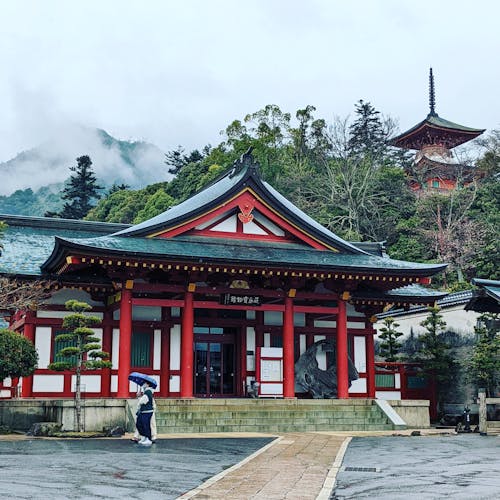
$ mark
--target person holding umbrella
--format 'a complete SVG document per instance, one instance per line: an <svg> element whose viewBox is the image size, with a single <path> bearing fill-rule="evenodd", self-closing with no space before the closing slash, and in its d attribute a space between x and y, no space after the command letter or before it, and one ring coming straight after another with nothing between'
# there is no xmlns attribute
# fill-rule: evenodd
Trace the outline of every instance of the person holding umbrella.
<svg viewBox="0 0 500 500"><path fill-rule="evenodd" d="M153 389L150 382L144 381L142 386L143 390L143 395L139 398L138 403L136 426L139 433L143 438L137 443L144 446L151 446L152 442L151 425L151 421L154 410L154 404Z"/></svg>

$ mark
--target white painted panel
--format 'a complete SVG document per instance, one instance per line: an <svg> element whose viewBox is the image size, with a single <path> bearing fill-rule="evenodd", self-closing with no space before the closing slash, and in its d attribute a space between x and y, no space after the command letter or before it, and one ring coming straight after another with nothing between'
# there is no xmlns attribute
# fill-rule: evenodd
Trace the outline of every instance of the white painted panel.
<svg viewBox="0 0 500 500"><path fill-rule="evenodd" d="M389 400L401 400L401 392L399 391L376 391L375 395L376 399Z"/></svg>
<svg viewBox="0 0 500 500"><path fill-rule="evenodd" d="M82 393L85 392L101 392L101 375L82 375L81 380L81 389ZM76 375L72 375L71 380L71 388L72 392L76 392Z"/></svg>
<svg viewBox="0 0 500 500"><path fill-rule="evenodd" d="M153 369L158 371L161 367L161 330L155 328L154 333L154 337L153 360Z"/></svg>
<svg viewBox="0 0 500 500"><path fill-rule="evenodd" d="M51 354L52 335L50 327L37 326L35 332L35 347L38 353L38 362L37 367L42 369L47 368L51 360L50 356Z"/></svg>
<svg viewBox="0 0 500 500"><path fill-rule="evenodd" d="M171 310L171 316L174 317L180 317L181 315L181 308L179 307L172 307Z"/></svg>
<svg viewBox="0 0 500 500"><path fill-rule="evenodd" d="M270 347L270 342L271 334L269 333L264 333L263 337L264 347Z"/></svg>
<svg viewBox="0 0 500 500"><path fill-rule="evenodd" d="M113 392L117 392L118 384L118 377L117 375L113 375L111 376L110 385L110 391Z"/></svg>
<svg viewBox="0 0 500 500"><path fill-rule="evenodd" d="M277 383L278 384L267 383L265 384L261 384L260 389L260 395L261 397L272 396L281 396L283 393L283 384Z"/></svg>
<svg viewBox="0 0 500 500"><path fill-rule="evenodd" d="M170 377L169 386L169 391L172 392L180 392L180 376L178 375L173 375Z"/></svg>
<svg viewBox="0 0 500 500"><path fill-rule="evenodd" d="M64 388L64 375L33 375L33 392L63 392Z"/></svg>
<svg viewBox="0 0 500 500"><path fill-rule="evenodd" d="M357 370L362 373L366 373L366 340L364 336L354 336L354 363Z"/></svg>
<svg viewBox="0 0 500 500"><path fill-rule="evenodd" d="M275 235L280 236L285 236L285 232L278 226L271 221L260 213L255 211L254 216L255 220L256 220L265 227L271 232Z"/></svg>
<svg viewBox="0 0 500 500"><path fill-rule="evenodd" d="M11 391L10 389L8 390L0 390L0 398L10 398L11 396Z"/></svg>
<svg viewBox="0 0 500 500"><path fill-rule="evenodd" d="M86 303L92 306L102 306L104 303L97 301L93 301L90 295L86 292L82 290L70 289L61 289L54 293L45 303L50 304L64 305L68 300L78 300Z"/></svg>
<svg viewBox="0 0 500 500"><path fill-rule="evenodd" d="M157 306L132 306L132 319L134 320L157 321L161 321L161 307Z"/></svg>
<svg viewBox="0 0 500 500"><path fill-rule="evenodd" d="M170 370L176 370L180 369L181 345L181 325L175 325L171 327L170 342Z"/></svg>
<svg viewBox="0 0 500 500"><path fill-rule="evenodd" d="M398 372L396 375L395 373L395 388L397 389L401 389L401 376Z"/></svg>
<svg viewBox="0 0 500 500"><path fill-rule="evenodd" d="M361 379L353 380L352 382L348 392L351 393L366 393L367 391L367 379L363 378L359 378Z"/></svg>
<svg viewBox="0 0 500 500"><path fill-rule="evenodd" d="M314 326L316 327L331 328L335 328L336 326L336 321L316 320L314 322Z"/></svg>
<svg viewBox="0 0 500 500"><path fill-rule="evenodd" d="M220 214L205 222L198 225L195 229L201 230L213 224L219 220L225 217L226 217L227 211L226 213Z"/></svg>
<svg viewBox="0 0 500 500"><path fill-rule="evenodd" d="M300 334L299 339L299 345L300 355L304 353L307 349L307 343L306 345L307 336L304 334Z"/></svg>
<svg viewBox="0 0 500 500"><path fill-rule="evenodd" d="M252 221L249 222L244 224L243 225L243 233L246 234L263 235L267 235L267 232L260 227Z"/></svg>
<svg viewBox="0 0 500 500"><path fill-rule="evenodd" d="M321 351L317 351L316 355L316 359L318 363L318 368L321 370L327 370L326 352ZM316 342L322 340L326 338L326 336L322 335L315 335L314 338L314 342Z"/></svg>
<svg viewBox="0 0 500 500"><path fill-rule="evenodd" d="M121 310L117 309L113 311L113 320L118 321L119 321L120 317L120 311Z"/></svg>
<svg viewBox="0 0 500 500"><path fill-rule="evenodd" d="M261 357L272 357L279 358L283 357L283 350L282 348L274 347L263 347L261 350Z"/></svg>
<svg viewBox="0 0 500 500"><path fill-rule="evenodd" d="M264 311L264 324L267 325L281 326L283 323L283 313L279 311Z"/></svg>
<svg viewBox="0 0 500 500"><path fill-rule="evenodd" d="M42 310L38 310L36 314L37 318L64 318L75 313L70 311L58 311ZM86 316L94 316L100 319L104 318L102 312L96 312L91 311L82 313Z"/></svg>
<svg viewBox="0 0 500 500"><path fill-rule="evenodd" d="M294 313L294 326L299 326L301 327L305 326L305 313Z"/></svg>
<svg viewBox="0 0 500 500"><path fill-rule="evenodd" d="M115 328L114 327L112 334L112 351L111 355L112 369L118 369L119 355L119 329Z"/></svg>
<svg viewBox="0 0 500 500"><path fill-rule="evenodd" d="M224 220L215 226L211 228L211 232L212 231L231 232L232 233L236 232L237 226L237 217L238 216L234 215Z"/></svg>
<svg viewBox="0 0 500 500"><path fill-rule="evenodd" d="M255 331L254 327L246 327L246 347L247 351L246 360L246 370L251 371L255 371L255 358L256 350ZM248 353L253 352L253 355Z"/></svg>
<svg viewBox="0 0 500 500"><path fill-rule="evenodd" d="M360 322L348 321L347 323L347 327L350 329L364 329L365 327L365 326L364 322Z"/></svg>
<svg viewBox="0 0 500 500"><path fill-rule="evenodd" d="M252 310L248 310L247 312L246 310L246 319L249 320L254 320L256 317L256 311Z"/></svg>
<svg viewBox="0 0 500 500"><path fill-rule="evenodd" d="M98 338L99 339L99 343L101 343L101 348L102 346L103 332L102 328L92 328L93 333L94 331L94 336Z"/></svg>
<svg viewBox="0 0 500 500"><path fill-rule="evenodd" d="M8 377L4 379L3 384L6 387L11 387L12 385L12 379L9 377Z"/></svg>

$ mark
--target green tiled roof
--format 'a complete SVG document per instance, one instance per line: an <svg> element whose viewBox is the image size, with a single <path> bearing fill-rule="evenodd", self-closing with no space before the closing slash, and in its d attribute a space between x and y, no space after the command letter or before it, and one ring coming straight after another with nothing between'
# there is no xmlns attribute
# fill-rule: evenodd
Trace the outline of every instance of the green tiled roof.
<svg viewBox="0 0 500 500"><path fill-rule="evenodd" d="M273 268L296 268L352 271L357 270L367 272L371 270L384 271L389 274L430 276L442 270L447 265L424 264L394 260L387 257L381 257L365 253L353 254L316 250L304 245L289 243L242 241L215 238L186 236L169 239L163 238L124 238L113 235L94 238L73 239L69 238L56 238L56 246L52 255L43 267L48 271L54 269L66 255L79 252L92 255L122 255L131 258L136 257L202 263L220 263L262 266Z"/></svg>
<svg viewBox="0 0 500 500"><path fill-rule="evenodd" d="M67 238L89 238L111 233L128 226L121 224L114 224L63 219L55 219L40 217L29 217L0 214L0 220L7 223L8 227L4 234L2 241L4 247L0 255L0 273L11 274L17 274L36 275L40 274L40 267L50 255L53 249L56 235Z"/></svg>

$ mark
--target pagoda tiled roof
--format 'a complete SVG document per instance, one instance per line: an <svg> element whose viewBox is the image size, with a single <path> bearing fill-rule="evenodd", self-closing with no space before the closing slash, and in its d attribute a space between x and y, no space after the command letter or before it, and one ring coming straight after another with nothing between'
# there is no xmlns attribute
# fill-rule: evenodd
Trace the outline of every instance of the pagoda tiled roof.
<svg viewBox="0 0 500 500"><path fill-rule="evenodd" d="M471 299L467 305L465 310L471 310L479 312L483 312L500 313L500 281L474 278L471 283L479 288L473 292Z"/></svg>
<svg viewBox="0 0 500 500"><path fill-rule="evenodd" d="M450 149L473 139L483 133L486 129L479 129L467 127L450 121L440 117L437 113L429 113L426 118L413 127L399 135L391 139L389 143L394 146L407 149L421 149L422 146L433 144L442 144Z"/></svg>

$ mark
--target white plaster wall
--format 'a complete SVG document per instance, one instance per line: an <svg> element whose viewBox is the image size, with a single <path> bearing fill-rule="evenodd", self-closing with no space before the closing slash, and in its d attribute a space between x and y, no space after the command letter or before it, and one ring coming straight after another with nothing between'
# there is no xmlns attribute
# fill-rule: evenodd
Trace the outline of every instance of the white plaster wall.
<svg viewBox="0 0 500 500"><path fill-rule="evenodd" d="M132 306L132 320L157 321L161 321L161 307L153 306Z"/></svg>
<svg viewBox="0 0 500 500"><path fill-rule="evenodd" d="M92 300L90 295L86 292L82 290L72 289L61 289L54 293L45 303L50 304L64 305L68 300L76 300L84 302L92 306L102 306L104 303Z"/></svg>
<svg viewBox="0 0 500 500"><path fill-rule="evenodd" d="M52 337L52 332L51 327L37 326L35 330L35 347L38 353L38 368L47 368L50 362Z"/></svg>
<svg viewBox="0 0 500 500"><path fill-rule="evenodd" d="M316 359L318 363L318 368L321 370L327 370L326 352L321 351L317 351L316 355ZM323 340L327 337L324 335L315 335L314 338L314 342L317 342L321 340Z"/></svg>
<svg viewBox="0 0 500 500"><path fill-rule="evenodd" d="M480 314L473 311L465 311L461 305L460 307L441 310L440 313L446 322L446 329L451 330L457 333L465 335L474 333L474 327ZM417 314L409 314L403 317L395 317L395 321L400 325L397 329L402 332L406 336L410 335L412 328L414 335L418 335L424 333L425 329L419 324L426 319L429 314L425 311ZM384 325L382 320L375 322L374 326L378 334Z"/></svg>
<svg viewBox="0 0 500 500"><path fill-rule="evenodd" d="M180 392L180 376L176 375L172 375L171 377L170 375L169 388L170 392Z"/></svg>
<svg viewBox="0 0 500 500"><path fill-rule="evenodd" d="M81 392L101 392L101 375L81 375ZM76 375L72 375L71 380L71 388L72 392L76 392Z"/></svg>
<svg viewBox="0 0 500 500"><path fill-rule="evenodd" d="M111 356L112 368L114 369L118 369L119 351L119 329L115 328L114 327L112 334L112 351Z"/></svg>
<svg viewBox="0 0 500 500"><path fill-rule="evenodd" d="M42 310L38 310L35 315L39 318L56 318L60 319L75 313L72 311L58 311ZM81 313L86 316L93 316L97 317L102 320L103 316L103 312L96 312L90 311Z"/></svg>
<svg viewBox="0 0 500 500"><path fill-rule="evenodd" d="M279 311L264 311L264 324L266 325L281 326L283 323L283 313Z"/></svg>
<svg viewBox="0 0 500 500"><path fill-rule="evenodd" d="M352 381L348 391L350 393L366 393L367 391L367 379L365 378L360 378Z"/></svg>
<svg viewBox="0 0 500 500"><path fill-rule="evenodd" d="M375 395L376 399L389 400L401 400L401 392L399 391L376 391Z"/></svg>
<svg viewBox="0 0 500 500"><path fill-rule="evenodd" d="M246 360L246 370L251 371L255 370L256 347L255 332L255 327L246 327L246 347L247 351ZM252 350L253 354L247 354Z"/></svg>
<svg viewBox="0 0 500 500"><path fill-rule="evenodd" d="M366 340L364 336L354 336L354 363L357 370L362 373L366 373Z"/></svg>
<svg viewBox="0 0 500 500"><path fill-rule="evenodd" d="M33 392L58 392L62 393L64 389L64 375L33 375Z"/></svg>
<svg viewBox="0 0 500 500"><path fill-rule="evenodd" d="M179 370L181 361L181 325L175 325L171 327L170 338L170 370ZM174 392L178 392L172 389L170 390Z"/></svg>
<svg viewBox="0 0 500 500"><path fill-rule="evenodd" d="M153 369L158 371L161 367L161 347L162 349L161 340L161 330L159 329L155 329L154 331L153 350Z"/></svg>

